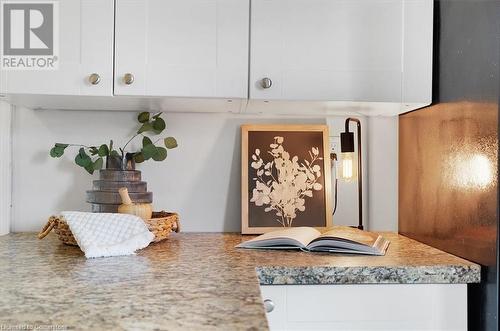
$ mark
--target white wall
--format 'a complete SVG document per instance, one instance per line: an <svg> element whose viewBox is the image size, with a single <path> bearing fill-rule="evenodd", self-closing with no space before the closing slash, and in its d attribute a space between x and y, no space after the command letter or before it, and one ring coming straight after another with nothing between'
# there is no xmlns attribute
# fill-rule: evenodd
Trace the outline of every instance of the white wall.
<svg viewBox="0 0 500 331"><path fill-rule="evenodd" d="M4 102L0 101L0 235L9 234L11 217L11 106Z"/></svg>
<svg viewBox="0 0 500 331"><path fill-rule="evenodd" d="M252 115L184 113L172 113L163 115L167 122L167 133L177 137L180 147L170 152L166 161L162 163L146 163L139 166L144 178L148 183L150 191L154 192L154 205L158 209L179 211L184 231L240 231L240 125L244 123L327 123L326 118L316 118L264 117ZM47 217L62 210L88 210L89 206L85 202L85 190L90 189L92 177L73 164L74 152L60 160L50 159L48 152L54 142L99 144L112 137L119 146L133 131L136 113L123 112L57 111L35 111L23 108L15 109L13 117L13 231L37 231L45 222ZM339 210L334 219L335 224L357 224L357 215L353 220L350 213L356 214L356 201L347 200L353 195L353 187L339 187ZM335 123L332 135L338 135L343 128L344 117L334 117L327 122ZM374 224L384 229L391 228L378 222Z"/></svg>
<svg viewBox="0 0 500 331"><path fill-rule="evenodd" d="M369 155L368 160L368 187L369 203L368 207L369 221L369 227L378 230L397 231L398 227L398 117L369 117L368 122L369 130L367 135Z"/></svg>

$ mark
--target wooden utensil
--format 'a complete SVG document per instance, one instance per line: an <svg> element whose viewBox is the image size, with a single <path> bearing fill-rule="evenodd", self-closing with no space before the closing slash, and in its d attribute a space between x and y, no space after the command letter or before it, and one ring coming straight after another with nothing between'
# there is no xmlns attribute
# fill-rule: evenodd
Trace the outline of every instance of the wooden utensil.
<svg viewBox="0 0 500 331"><path fill-rule="evenodd" d="M119 193L122 200L122 204L118 208L118 213L135 215L145 220L152 218L152 204L148 203L133 203L129 195L128 190L125 186L119 189Z"/></svg>

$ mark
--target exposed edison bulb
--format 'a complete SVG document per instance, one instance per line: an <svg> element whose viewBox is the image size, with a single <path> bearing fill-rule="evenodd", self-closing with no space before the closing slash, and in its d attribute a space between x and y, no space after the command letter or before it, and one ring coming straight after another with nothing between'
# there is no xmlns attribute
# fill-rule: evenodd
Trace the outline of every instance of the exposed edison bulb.
<svg viewBox="0 0 500 331"><path fill-rule="evenodd" d="M346 181L351 181L356 180L357 174L357 165L354 153L341 153L340 169L339 170L340 179Z"/></svg>

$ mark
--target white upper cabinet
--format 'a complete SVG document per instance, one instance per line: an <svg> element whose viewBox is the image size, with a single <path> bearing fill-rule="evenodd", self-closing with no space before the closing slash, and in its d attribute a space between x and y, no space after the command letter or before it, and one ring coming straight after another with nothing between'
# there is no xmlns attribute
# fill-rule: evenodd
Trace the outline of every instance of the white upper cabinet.
<svg viewBox="0 0 500 331"><path fill-rule="evenodd" d="M65 0L57 2L59 12L55 11L54 21L59 40L58 45L59 53L57 57L58 70L1 70L0 75L0 94L34 94L111 96L113 92L113 58L114 0Z"/></svg>
<svg viewBox="0 0 500 331"><path fill-rule="evenodd" d="M64 109L132 109L168 111L241 112L295 114L338 114L393 115L422 107L431 103L432 79L433 0L63 0L56 2L60 11L54 22L58 25L59 49L57 70L0 71L0 91L10 103L39 108L58 107Z"/></svg>
<svg viewBox="0 0 500 331"><path fill-rule="evenodd" d="M116 0L115 59L115 95L233 98L247 98L248 66L249 0Z"/></svg>
<svg viewBox="0 0 500 331"><path fill-rule="evenodd" d="M431 103L432 61L432 0L252 0L251 12L250 100L288 100L341 102L349 109L349 102L391 104L397 104L397 109L404 102ZM318 107L335 109L335 104L322 104ZM365 108L370 108L369 104L359 104ZM267 107L273 107L271 101Z"/></svg>

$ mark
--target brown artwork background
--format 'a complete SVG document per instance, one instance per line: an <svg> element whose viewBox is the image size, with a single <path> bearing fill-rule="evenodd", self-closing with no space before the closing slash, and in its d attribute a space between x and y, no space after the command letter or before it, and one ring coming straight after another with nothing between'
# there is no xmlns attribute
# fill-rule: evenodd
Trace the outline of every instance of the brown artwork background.
<svg viewBox="0 0 500 331"><path fill-rule="evenodd" d="M255 184L253 179L256 175L257 170L251 167L252 159L252 155L256 149L260 149L262 158L266 164L274 158L266 152L270 149L269 145L274 142L274 137L279 136L284 137L283 148L290 154L290 158L296 155L301 163L304 159L310 160L309 152L313 146L319 149L319 157L324 158L323 143L323 132L304 132L282 131L250 131L248 134L248 165L248 225L251 227L281 227L280 223L276 222L277 217L274 211L264 212L265 206L257 206L250 201ZM317 191L313 191L313 197L305 197L305 211L297 211L297 216L293 222L293 226L325 227L327 222L326 217L325 184L325 172L323 160L318 160L315 164L319 165L321 169L321 176L317 181L322 185L322 189Z"/></svg>

